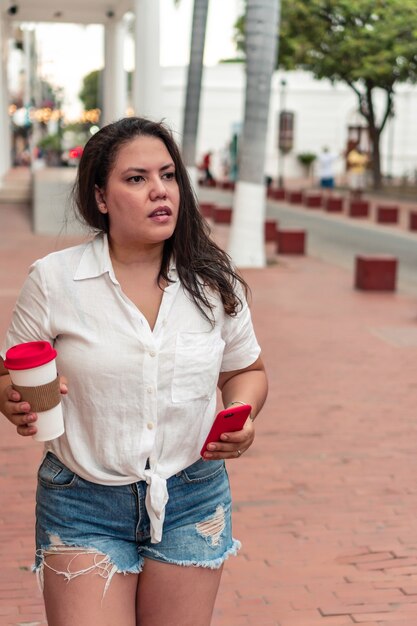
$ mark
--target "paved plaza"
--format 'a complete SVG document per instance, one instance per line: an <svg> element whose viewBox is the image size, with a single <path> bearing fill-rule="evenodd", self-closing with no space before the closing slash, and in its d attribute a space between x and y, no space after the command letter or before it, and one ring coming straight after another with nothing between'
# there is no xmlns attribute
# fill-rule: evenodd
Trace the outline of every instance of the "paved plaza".
<svg viewBox="0 0 417 626"><path fill-rule="evenodd" d="M212 626L417 626L417 296L405 293L369 293L354 290L352 272L312 256L278 256L268 250L268 267L243 271L252 289L253 318L270 379L270 394L258 421L255 445L240 458L227 463L234 497L234 535L243 542L241 556L227 560ZM41 444L19 437L4 418L0 422L0 626L46 626L41 595L31 570L33 559L34 496L37 466L42 453ZM76 243L77 237L33 235L28 210L10 205L0 205L0 335L4 334L15 299L31 262L50 251ZM213 225L214 236L224 245L228 235L228 226Z"/></svg>

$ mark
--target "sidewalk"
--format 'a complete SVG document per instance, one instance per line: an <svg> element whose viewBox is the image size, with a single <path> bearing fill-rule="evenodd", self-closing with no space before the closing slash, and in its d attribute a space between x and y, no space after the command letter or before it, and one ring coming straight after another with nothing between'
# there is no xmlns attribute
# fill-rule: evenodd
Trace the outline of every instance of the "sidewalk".
<svg viewBox="0 0 417 626"><path fill-rule="evenodd" d="M392 195L384 196L383 191L377 192L370 188L361 195L360 199L369 202L369 212L368 217L361 217L359 222L374 226L379 229L391 229L409 232L409 212L417 212L417 197L415 201ZM307 207L304 203L298 204L292 204L285 200L275 200L268 197L266 201L266 216L270 216L272 208L281 205L288 206L295 209L302 208L313 214L318 213L331 219L342 218L352 222L352 218L348 216L348 206L352 198L348 189L339 187L334 189L330 195L334 197L343 199L343 208L341 212L327 212L321 207ZM200 187L198 194L204 201L217 203L221 206L232 206L232 195L230 191L226 191L220 188ZM320 195L323 199L327 196L318 185L314 185L303 179L291 181L285 191L300 191L304 194L311 195ZM382 224L377 222L377 208L386 206L398 208L398 223Z"/></svg>
<svg viewBox="0 0 417 626"><path fill-rule="evenodd" d="M244 271L253 291L253 316L270 379L270 395L258 422L255 446L241 458L228 463L234 498L234 533L244 544L239 558L228 559L214 614L213 626L414 626L417 622L417 429L416 414L417 302L412 296L356 292L351 273L309 257L279 257L265 269ZM30 569L33 559L33 510L36 468L41 454L40 444L18 437L4 418L0 423L0 626L45 626L42 600ZM51 250L73 244L77 239L33 236L24 210L14 211L4 205L0 209L0 334L4 333L14 301L31 261ZM228 234L227 227L213 226L215 236L223 242Z"/></svg>

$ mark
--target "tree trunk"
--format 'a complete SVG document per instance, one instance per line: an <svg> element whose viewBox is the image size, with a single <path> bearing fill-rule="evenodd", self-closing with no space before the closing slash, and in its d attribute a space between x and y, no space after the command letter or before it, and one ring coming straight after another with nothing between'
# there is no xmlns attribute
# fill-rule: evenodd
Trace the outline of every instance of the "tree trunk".
<svg viewBox="0 0 417 626"><path fill-rule="evenodd" d="M375 189L380 188L382 181L381 177L380 154L379 144L380 130L377 125L373 99L374 90L373 85L368 82L366 85L366 91L365 95L366 99L366 109L368 121L370 138L372 149L372 164L371 162L373 177L373 185Z"/></svg>
<svg viewBox="0 0 417 626"><path fill-rule="evenodd" d="M183 157L195 190L197 187L196 148L199 118L201 85L202 81L203 63L208 6L209 0L194 0L190 56L188 71L185 105L184 109L182 149Z"/></svg>
<svg viewBox="0 0 417 626"><path fill-rule="evenodd" d="M235 264L242 267L263 267L266 261L265 256L264 228L265 214L265 158L271 87L271 80L276 61L278 40L277 36L280 10L280 0L248 0L246 16L246 89L244 123L239 145L238 166L238 179L234 200L229 252Z"/></svg>
<svg viewBox="0 0 417 626"><path fill-rule="evenodd" d="M373 185L374 189L380 189L382 186L381 161L380 154L380 133L377 128L369 129L372 148L372 163Z"/></svg>
<svg viewBox="0 0 417 626"><path fill-rule="evenodd" d="M393 95L394 97L393 85L386 88L386 104L381 123L378 127L376 120L373 97L374 91L374 86L367 82L366 89L365 93L361 93L357 87L351 83L347 83L354 90L358 97L359 103L359 111L366 120L368 124L369 134L372 150L372 165L373 187L379 190L382 186L381 160L380 149L380 140L382 133L387 121L392 114L393 106Z"/></svg>

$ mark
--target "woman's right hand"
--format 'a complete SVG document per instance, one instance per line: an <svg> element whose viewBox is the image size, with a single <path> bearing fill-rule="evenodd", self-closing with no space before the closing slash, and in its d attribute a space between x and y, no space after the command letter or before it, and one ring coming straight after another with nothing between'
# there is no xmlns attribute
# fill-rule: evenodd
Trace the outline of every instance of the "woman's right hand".
<svg viewBox="0 0 417 626"><path fill-rule="evenodd" d="M37 414L31 411L30 403L21 400L21 395L10 384L3 389L2 407L2 411L6 417L16 428L18 434L22 436L33 436L37 431L36 423L37 419ZM60 390L61 394L66 394L68 390L65 378L60 376Z"/></svg>
<svg viewBox="0 0 417 626"><path fill-rule="evenodd" d="M13 389L11 384L3 389L2 411L6 417L16 428L19 435L24 436L33 436L37 431L36 425L37 415L36 413L31 412L30 406L28 402L22 401L20 393Z"/></svg>

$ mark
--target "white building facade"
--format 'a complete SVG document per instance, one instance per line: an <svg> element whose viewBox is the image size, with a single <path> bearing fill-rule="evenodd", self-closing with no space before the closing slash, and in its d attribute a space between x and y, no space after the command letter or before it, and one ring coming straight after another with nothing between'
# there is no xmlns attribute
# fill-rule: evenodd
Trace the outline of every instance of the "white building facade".
<svg viewBox="0 0 417 626"><path fill-rule="evenodd" d="M280 169L278 146L278 119L281 108L294 112L294 129L293 148L285 157L284 174L290 178L303 177L304 171L297 158L300 153L312 152L318 155L323 146L328 146L331 151L341 156L336 165L338 174L343 175L345 168L344 154L347 147L349 126L366 126L365 120L357 113L358 105L357 97L349 87L342 84L332 85L326 80L318 81L306 72L285 72L277 71L273 78L265 174L276 178ZM214 167L220 172L220 155L243 119L245 83L245 69L243 64L229 63L204 68L198 143L198 153L202 156L208 149L214 152ZM402 84L397 87L394 104L395 116L387 122L381 141L381 162L383 174L398 177L414 177L417 166L417 118L413 113L417 108L417 86ZM172 68L163 68L162 88L164 117L173 128L181 133L186 74L186 67ZM382 116L383 93L377 101L377 110ZM287 84L283 91L282 80Z"/></svg>
<svg viewBox="0 0 417 626"><path fill-rule="evenodd" d="M159 26L164 19L159 10L159 0L120 0L113 4L103 0L90 0L81 10L67 1L44 0L39 4L26 0L21 0L15 4L7 0L0 0L0 45L3 53L0 68L0 131L4 139L0 148L0 178L10 166L10 143L8 134L7 103L7 59L13 24L21 19L49 22L69 21L87 24L100 23L103 29L104 93L102 124L124 115L130 105L137 114L147 114L156 119L164 118L176 130L180 144L187 72L185 67L161 67L159 60ZM358 102L354 92L343 84L331 85L329 81L315 81L311 75L301 72L276 72L273 79L265 173L275 179L279 172L292 179L306 174L297 159L297 154L309 152L318 154L325 145L341 157L337 163L338 172L341 176L345 169L344 157L350 126L365 126L365 120L357 114ZM245 66L239 63L226 63L204 68L198 143L199 158L208 150L214 151L214 174L221 174L220 162L234 133L242 124L245 89ZM398 177L414 178L417 167L417 120L414 114L417 104L417 87L403 83L397 87L394 105L395 115L387 124L381 140L381 162L383 174ZM124 18L128 10L137 16L133 29L134 59L133 96L128 103L123 51L126 41L126 26ZM292 150L283 159L278 152L278 113L283 108L294 113L295 124ZM382 114L383 93L376 107L380 118ZM10 12L12 7L17 7L17 13Z"/></svg>

